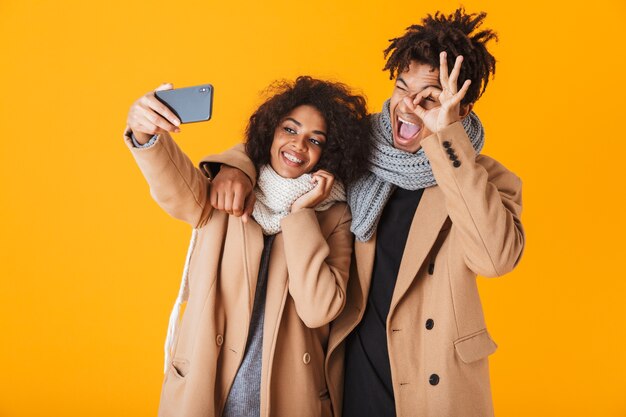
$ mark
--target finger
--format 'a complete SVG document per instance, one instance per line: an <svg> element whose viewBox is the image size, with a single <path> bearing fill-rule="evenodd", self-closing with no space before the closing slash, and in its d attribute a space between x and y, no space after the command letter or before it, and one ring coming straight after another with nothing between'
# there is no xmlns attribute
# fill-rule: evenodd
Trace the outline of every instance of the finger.
<svg viewBox="0 0 626 417"><path fill-rule="evenodd" d="M210 194L209 198L211 206L216 209L217 209L218 203L218 194L215 188L215 184L214 183L210 190Z"/></svg>
<svg viewBox="0 0 626 417"><path fill-rule="evenodd" d="M321 169L318 170L311 174L314 175L327 175L325 176L331 175L331 176L333 175L329 172L325 170Z"/></svg>
<svg viewBox="0 0 626 417"><path fill-rule="evenodd" d="M180 121L178 117L166 106L153 95L151 95L146 97L146 101L145 102L147 105L149 107L166 119L173 125L177 127L180 126Z"/></svg>
<svg viewBox="0 0 626 417"><path fill-rule="evenodd" d="M427 111L425 108L418 104L419 105L416 105L414 109L414 113L423 120L426 116L427 115Z"/></svg>
<svg viewBox="0 0 626 417"><path fill-rule="evenodd" d="M447 60L447 52L443 51L440 54L440 80L441 84L445 89L448 84L448 80L449 76Z"/></svg>
<svg viewBox="0 0 626 417"><path fill-rule="evenodd" d="M327 179L325 176L316 174L312 177L315 178L317 182L316 187L319 191L319 189L324 189Z"/></svg>
<svg viewBox="0 0 626 417"><path fill-rule="evenodd" d="M232 188L229 187L224 194L224 211L229 214L233 214L233 201L235 198L235 194L232 189Z"/></svg>
<svg viewBox="0 0 626 417"><path fill-rule="evenodd" d="M217 202L216 209L222 211L224 211L224 202L225 196L223 192L220 192L218 189Z"/></svg>
<svg viewBox="0 0 626 417"><path fill-rule="evenodd" d="M324 198L326 198L329 196L335 181L334 177L331 177L326 181L324 193Z"/></svg>
<svg viewBox="0 0 626 417"><path fill-rule="evenodd" d="M457 83L461 68L463 60L463 57L464 56L460 55L456 58L454 67L450 75L449 80L448 87L452 93L457 93L458 89L458 87Z"/></svg>
<svg viewBox="0 0 626 417"><path fill-rule="evenodd" d="M134 131L144 133L152 135L157 135L165 133L165 131L152 124L148 123L138 123L131 129Z"/></svg>
<svg viewBox="0 0 626 417"><path fill-rule="evenodd" d="M426 116L426 110L418 103L421 102L422 98L417 103L417 104L412 103L410 99L408 98L404 98L404 101L407 106L411 112L412 112L422 119Z"/></svg>
<svg viewBox="0 0 626 417"><path fill-rule="evenodd" d="M149 93L149 94L141 98L140 101L141 107L148 109L171 124L172 126L177 127L180 125L180 120L176 117L172 111L167 108L163 103L156 98L153 93Z"/></svg>
<svg viewBox="0 0 626 417"><path fill-rule="evenodd" d="M315 177L318 176L326 178L326 180L333 178L334 178L333 174L332 174L327 171L323 170L319 170L312 174L314 178Z"/></svg>
<svg viewBox="0 0 626 417"><path fill-rule="evenodd" d="M155 111L148 107L141 107L140 113L139 117L142 117L150 123L166 131L171 132L177 132L181 130L172 124Z"/></svg>
<svg viewBox="0 0 626 417"><path fill-rule="evenodd" d="M244 209L244 213L242 217L242 220L247 223L248 219L252 215L254 207L256 200L256 196L254 192L251 192L246 199Z"/></svg>
<svg viewBox="0 0 626 417"><path fill-rule="evenodd" d="M471 80L468 79L467 81L466 79L462 87L459 91L455 96L455 98L458 98L459 103L465 96L471 84Z"/></svg>
<svg viewBox="0 0 626 417"><path fill-rule="evenodd" d="M438 100L440 95L441 95L442 90L436 87L428 87L420 92L416 97L413 102L414 106L423 103L423 101L430 97L431 97L436 100Z"/></svg>
<svg viewBox="0 0 626 417"><path fill-rule="evenodd" d="M235 190L233 194L232 209L232 214L238 217L242 216L244 212L243 212L245 201L243 194L240 190Z"/></svg>
<svg viewBox="0 0 626 417"><path fill-rule="evenodd" d="M173 89L173 84L171 83L164 83L162 84L153 91L162 91L169 90Z"/></svg>
<svg viewBox="0 0 626 417"><path fill-rule="evenodd" d="M451 107L456 105L460 103L465 96L468 90L471 83L471 80L466 80L463 85L461 89L451 98L445 103L446 107Z"/></svg>

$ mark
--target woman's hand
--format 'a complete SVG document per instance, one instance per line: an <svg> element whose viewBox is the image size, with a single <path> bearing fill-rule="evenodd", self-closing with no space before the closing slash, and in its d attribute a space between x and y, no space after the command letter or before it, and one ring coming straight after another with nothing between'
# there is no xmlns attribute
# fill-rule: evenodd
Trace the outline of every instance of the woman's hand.
<svg viewBox="0 0 626 417"><path fill-rule="evenodd" d="M460 90L456 87L463 60L463 56L457 56L452 72L448 76L447 52L440 52L440 63L439 76L441 85L443 90L433 87L426 88L421 92L412 100L409 97L404 99L408 107L423 121L425 125L431 132L436 133L442 129L462 119L464 115L461 114L461 101L465 96L472 80L465 80ZM429 97L431 97L439 102L440 105L429 109L426 109L420 105L421 101Z"/></svg>
<svg viewBox="0 0 626 417"><path fill-rule="evenodd" d="M153 135L168 132L180 132L179 126L181 121L162 103L156 98L154 92L149 92L134 102L130 108L127 120L127 124L132 131L137 141L141 144L147 143ZM173 84L167 83L158 87L155 91L169 90L173 88Z"/></svg>
<svg viewBox="0 0 626 417"><path fill-rule="evenodd" d="M306 208L314 208L329 196L334 182L334 176L324 170L320 170L312 174L312 182L317 184L313 189L300 197L292 204L291 212L294 213Z"/></svg>

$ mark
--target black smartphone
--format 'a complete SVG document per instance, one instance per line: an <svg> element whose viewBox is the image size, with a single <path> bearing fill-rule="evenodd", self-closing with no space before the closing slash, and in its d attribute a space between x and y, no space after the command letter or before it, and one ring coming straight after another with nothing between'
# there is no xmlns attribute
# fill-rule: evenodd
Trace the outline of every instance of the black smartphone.
<svg viewBox="0 0 626 417"><path fill-rule="evenodd" d="M202 85L155 92L156 98L169 108L179 119L183 123L206 121L210 119L212 113L213 87L210 83Z"/></svg>

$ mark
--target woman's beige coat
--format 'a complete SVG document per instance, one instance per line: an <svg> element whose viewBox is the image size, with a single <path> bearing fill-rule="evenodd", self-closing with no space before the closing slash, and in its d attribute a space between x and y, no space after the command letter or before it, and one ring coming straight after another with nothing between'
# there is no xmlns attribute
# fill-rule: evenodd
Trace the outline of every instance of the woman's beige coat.
<svg viewBox="0 0 626 417"><path fill-rule="evenodd" d="M477 156L461 124L458 122L422 140L421 144L430 162L438 185L426 189L416 210L406 244L387 320L387 341L397 416L403 417L487 417L493 415L488 363L488 356L496 351L496 345L488 333L476 283L477 274L487 277L501 276L512 270L522 255L525 239L520 217L522 206L520 179L495 160L485 155ZM355 243L355 260L352 264L345 309L332 325L325 368L326 376L335 416L341 416L343 397L344 352L346 336L359 324L366 307L375 255L376 239L375 235L370 241ZM228 154L237 155L237 149Z"/></svg>
<svg viewBox="0 0 626 417"><path fill-rule="evenodd" d="M189 266L189 297L173 349L172 359L163 383L159 413L161 417L208 417L221 415L230 388L244 355L263 245L263 236L260 226L252 220L244 224L241 219L212 209L207 198L211 183L206 165L201 163L202 171L194 166L168 134L160 135L154 145L146 148L134 148L126 131L125 140L147 181L152 195L159 205L172 216L187 222L197 229L196 243L192 249ZM331 416L331 407L324 372L325 351L329 334L328 323L340 313L345 304L345 293L353 244L353 238L349 230L351 218L346 204L342 203L320 212L308 209L289 215L281 222L282 232L276 236L271 251L264 318L261 393L261 416L295 416L308 417ZM233 156L213 157L217 161L241 167L251 178L255 178L255 169L240 148Z"/></svg>

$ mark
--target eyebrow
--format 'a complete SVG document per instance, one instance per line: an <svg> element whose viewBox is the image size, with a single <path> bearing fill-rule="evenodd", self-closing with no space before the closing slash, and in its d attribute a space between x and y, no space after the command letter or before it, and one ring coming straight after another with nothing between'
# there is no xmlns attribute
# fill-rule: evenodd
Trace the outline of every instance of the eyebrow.
<svg viewBox="0 0 626 417"><path fill-rule="evenodd" d="M287 117L286 120L289 120L296 124L297 126L301 127L302 125L302 124L293 118L289 117Z"/></svg>
<svg viewBox="0 0 626 417"><path fill-rule="evenodd" d="M292 117L288 117L284 120L288 120L291 121L295 124L300 127L302 127L302 124L293 118ZM313 133L324 136L326 139L327 135L325 132L317 130L315 130L311 133Z"/></svg>
<svg viewBox="0 0 626 417"><path fill-rule="evenodd" d="M397 80L398 82L402 82L408 89L408 84L400 77L398 77Z"/></svg>
<svg viewBox="0 0 626 417"><path fill-rule="evenodd" d="M439 85L426 85L426 86L421 89L423 90L427 88L432 87L433 87L437 89L442 90L442 87ZM407 89L410 89L407 83L400 77L398 77L397 80L397 82L402 82Z"/></svg>

